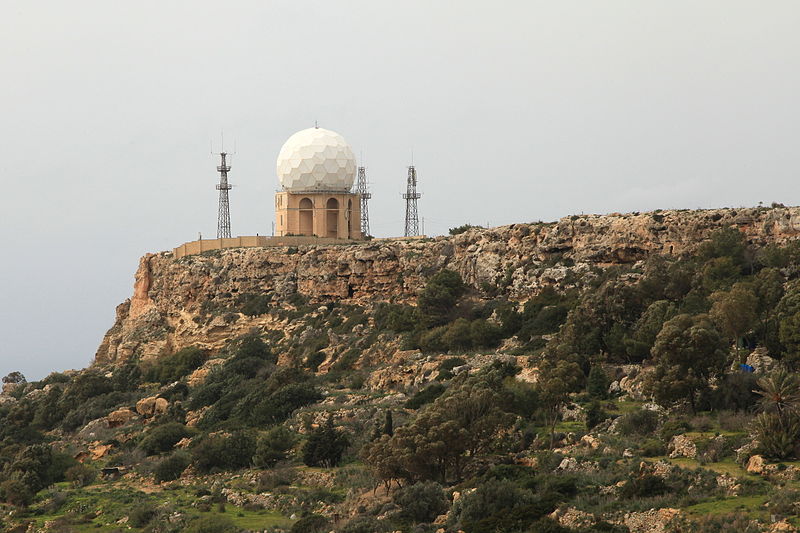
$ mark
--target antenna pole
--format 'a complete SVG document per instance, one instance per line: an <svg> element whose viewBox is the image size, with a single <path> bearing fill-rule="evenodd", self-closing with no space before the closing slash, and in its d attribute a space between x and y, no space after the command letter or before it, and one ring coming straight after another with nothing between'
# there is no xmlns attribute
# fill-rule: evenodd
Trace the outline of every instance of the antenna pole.
<svg viewBox="0 0 800 533"><path fill-rule="evenodd" d="M215 186L219 193L218 224L217 234L217 238L231 238L230 219L229 196L229 191L232 187L228 182L228 173L231 168L226 159L228 153L224 152L220 152L221 164L217 166L217 170L220 174L220 182Z"/></svg>
<svg viewBox="0 0 800 533"><path fill-rule="evenodd" d="M419 236L419 221L417 201L421 196L417 191L417 176L415 166L412 165L408 167L407 186L407 190L403 197L406 201L405 225L404 236Z"/></svg>
<svg viewBox="0 0 800 533"><path fill-rule="evenodd" d="M364 166L358 166L357 192L360 197L360 226L362 238L370 235L368 205L368 201L372 196L370 192L368 192L366 174Z"/></svg>

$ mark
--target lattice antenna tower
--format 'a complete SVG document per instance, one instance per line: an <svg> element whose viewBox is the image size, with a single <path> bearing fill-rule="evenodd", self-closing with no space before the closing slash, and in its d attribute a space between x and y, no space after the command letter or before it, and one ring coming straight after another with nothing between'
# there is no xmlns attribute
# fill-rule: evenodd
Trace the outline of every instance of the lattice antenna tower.
<svg viewBox="0 0 800 533"><path fill-rule="evenodd" d="M232 169L227 160L227 153L223 151L219 153L221 162L217 169L220 174L220 182L215 186L219 193L218 224L217 234L217 238L231 238L231 232L229 197L229 192L232 187L228 181L228 172Z"/></svg>
<svg viewBox="0 0 800 533"><path fill-rule="evenodd" d="M362 236L370 236L368 202L372 196L368 189L367 184L366 171L364 166L359 166L358 169L357 188L357 192L360 196L360 227Z"/></svg>
<svg viewBox="0 0 800 533"><path fill-rule="evenodd" d="M417 173L414 165L408 166L407 186L407 190L403 197L406 201L405 227L404 236L419 236L419 221L417 201L421 196L417 191Z"/></svg>

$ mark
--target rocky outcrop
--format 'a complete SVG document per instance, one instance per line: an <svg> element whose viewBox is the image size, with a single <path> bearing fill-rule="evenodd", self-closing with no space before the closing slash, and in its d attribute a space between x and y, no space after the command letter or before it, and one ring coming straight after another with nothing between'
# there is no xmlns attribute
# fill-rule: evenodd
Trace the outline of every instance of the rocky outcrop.
<svg viewBox="0 0 800 533"><path fill-rule="evenodd" d="M713 231L723 227L738 227L754 245L783 242L800 236L800 208L753 208L601 215L568 216L554 223L518 224L482 230L477 228L456 236L417 240L381 240L343 245L230 249L176 259L170 251L143 256L136 274L132 298L117 307L115 323L103 339L94 359L100 365L124 361L136 354L145 359L166 355L191 344L216 351L229 339L257 328L263 330L282 329L286 323L276 314L251 316L229 311L243 294L268 294L277 303L288 303L297 292L310 300L365 304L383 301L412 301L429 276L444 267L458 271L466 282L479 290L503 294L522 302L546 286L574 287L599 268L620 264L632 264L654 254L691 254Z"/></svg>
<svg viewBox="0 0 800 533"><path fill-rule="evenodd" d="M128 408L122 408L109 413L106 418L109 428L116 428L126 424L137 417L136 413Z"/></svg>
<svg viewBox="0 0 800 533"><path fill-rule="evenodd" d="M669 454L670 458L684 457L689 458L695 458L697 455L697 446L690 438L685 435L676 435L671 440L668 446Z"/></svg>
<svg viewBox="0 0 800 533"><path fill-rule="evenodd" d="M136 404L136 412L141 415L147 417L166 413L169 405L169 403L165 398L155 397L150 397L139 400Z"/></svg>
<svg viewBox="0 0 800 533"><path fill-rule="evenodd" d="M631 533L665 533L672 530L669 526L681 516L681 510L672 508L663 508L661 509L652 509L648 511L627 513L624 518L623 524L629 529Z"/></svg>

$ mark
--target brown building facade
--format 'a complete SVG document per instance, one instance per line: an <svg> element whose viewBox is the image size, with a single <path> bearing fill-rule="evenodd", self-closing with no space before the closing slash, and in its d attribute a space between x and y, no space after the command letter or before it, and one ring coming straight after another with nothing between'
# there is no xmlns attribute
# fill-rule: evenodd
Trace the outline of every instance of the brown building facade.
<svg viewBox="0 0 800 533"><path fill-rule="evenodd" d="M283 190L275 194L276 228L275 235L279 237L288 236L313 236L323 238L347 239L358 240L362 239L360 228L360 195L347 192L326 192L322 191L292 192Z"/></svg>

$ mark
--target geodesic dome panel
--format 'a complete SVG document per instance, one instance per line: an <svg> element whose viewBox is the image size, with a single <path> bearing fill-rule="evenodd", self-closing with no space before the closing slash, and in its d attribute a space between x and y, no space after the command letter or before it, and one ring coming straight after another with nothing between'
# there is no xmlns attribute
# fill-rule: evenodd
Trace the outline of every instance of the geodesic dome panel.
<svg viewBox="0 0 800 533"><path fill-rule="evenodd" d="M291 136L282 147L277 159L277 173L280 183L286 191L312 191L316 190L349 191L355 179L356 163L352 149L342 136L335 132L321 128L311 128L297 132Z"/></svg>

